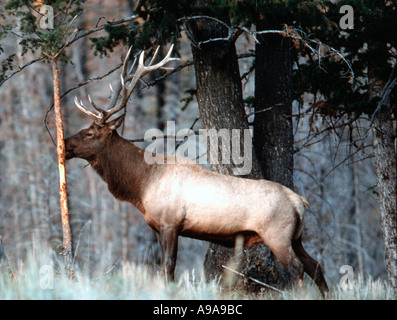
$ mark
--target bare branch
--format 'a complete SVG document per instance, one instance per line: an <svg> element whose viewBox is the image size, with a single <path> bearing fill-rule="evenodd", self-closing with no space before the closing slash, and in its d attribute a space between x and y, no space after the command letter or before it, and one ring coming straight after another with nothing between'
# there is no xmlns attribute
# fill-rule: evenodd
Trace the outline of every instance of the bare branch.
<svg viewBox="0 0 397 320"><path fill-rule="evenodd" d="M386 101L397 82L397 62L396 62L389 78L388 81L384 87L381 94L381 101L379 102L377 107L374 113L372 114L369 127L371 127L376 116Z"/></svg>
<svg viewBox="0 0 397 320"><path fill-rule="evenodd" d="M214 21L222 25L226 28L228 29L232 28L229 25L222 21L214 17L203 15L195 15L197 16L187 17L183 17L178 19L177 21L180 22L184 22L192 20L205 19Z"/></svg>
<svg viewBox="0 0 397 320"><path fill-rule="evenodd" d="M18 69L10 74L10 75L5 78L0 82L0 86L7 81L16 74L22 71L27 67L37 62L41 61L45 59L45 57L39 57L41 58L34 59L22 66L18 67Z"/></svg>
<svg viewBox="0 0 397 320"><path fill-rule="evenodd" d="M78 35L76 34L74 38L69 41L65 46L66 47L70 46L72 44L78 40L87 36L93 33L103 30L106 25L112 25L110 26L122 24L126 22L129 22L138 18L140 16L136 15L133 15L126 18L121 19L112 21L108 21L102 25L96 27L90 30L83 32L82 33Z"/></svg>
<svg viewBox="0 0 397 320"><path fill-rule="evenodd" d="M244 116L247 117L247 118L255 114L256 114L269 111L274 109L276 107L284 105L281 103L277 103L279 104L276 104L270 107L260 110L249 113Z"/></svg>
<svg viewBox="0 0 397 320"><path fill-rule="evenodd" d="M175 68L159 77L152 81L147 83L146 85L147 87L151 87L155 85L159 82L167 78L173 74L177 72L178 72L186 67L191 66L194 64L193 61L186 61L186 62L180 65L176 68Z"/></svg>
<svg viewBox="0 0 397 320"><path fill-rule="evenodd" d="M284 25L283 30L271 30L253 31L243 26L230 26L224 22L216 18L203 15L197 15L199 16L185 17L178 19L179 22L184 22L194 20L205 19L215 21L228 29L228 36L226 37L213 38L197 42L193 38L192 40L196 46L200 48L200 45L215 41L222 41L235 42L238 37L241 33L245 32L252 36L256 43L260 43L257 35L274 34L278 34L284 37L297 41L301 41L306 47L310 49L312 53L316 54L318 58L318 62L321 69L321 58L324 57L327 51L331 54L335 55L342 59L345 62L349 69L352 77L354 78L354 71L350 62L344 57L342 53L318 40L309 38L303 31L292 26ZM189 31L185 24L185 29L191 37L191 36ZM317 49L313 48L317 46Z"/></svg>
<svg viewBox="0 0 397 320"><path fill-rule="evenodd" d="M248 276L235 270L224 265L222 265L222 269L223 268L234 273L247 279L261 285L266 287L277 292L282 293L282 291L274 287L263 282Z"/></svg>
<svg viewBox="0 0 397 320"><path fill-rule="evenodd" d="M336 125L329 126L318 132L314 135L310 136L310 135L303 139L296 141L297 145L298 144L302 142L304 143L299 147L294 150L294 153L296 153L303 149L303 148L308 147L317 143L324 139L324 137L319 140L317 140L313 142L313 139L320 136L324 133L326 133L332 131L336 132L336 129L345 127L353 123L359 119L359 118L358 114L347 121L343 121L340 123Z"/></svg>

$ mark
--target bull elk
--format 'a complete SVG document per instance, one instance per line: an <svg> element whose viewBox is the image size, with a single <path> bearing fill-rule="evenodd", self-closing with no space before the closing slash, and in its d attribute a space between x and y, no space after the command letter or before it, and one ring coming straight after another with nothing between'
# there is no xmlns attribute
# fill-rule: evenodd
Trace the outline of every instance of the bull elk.
<svg viewBox="0 0 397 320"><path fill-rule="evenodd" d="M124 120L124 115L108 122L110 117L125 108L132 91L143 76L156 69L165 69L165 64L177 59L171 58L172 46L163 60L154 65L156 53L149 63L145 65L143 51L139 56L139 61L134 74L127 72L127 63L130 51L125 60L118 89L114 90L109 106L105 110L97 106L88 95L89 100L96 112L90 110L75 98L75 105L93 120L91 126L66 139L66 159L79 158L85 159L107 184L109 190L118 200L131 202L142 214L144 219L150 227L156 231L162 252L162 264L169 280L174 280L174 272L177 256L178 236L182 236L219 243L226 246L234 246L237 237L242 235L244 247L248 247L262 242L269 248L297 282L301 285L304 271L312 278L323 293L328 289L319 263L309 256L302 246L301 238L304 209L309 204L306 200L291 190L277 183L265 180L253 180L224 175L210 171L195 163L179 163L174 161L168 164L165 155L163 164L145 162L145 151L118 135L117 130ZM121 103L116 105L121 91Z"/></svg>

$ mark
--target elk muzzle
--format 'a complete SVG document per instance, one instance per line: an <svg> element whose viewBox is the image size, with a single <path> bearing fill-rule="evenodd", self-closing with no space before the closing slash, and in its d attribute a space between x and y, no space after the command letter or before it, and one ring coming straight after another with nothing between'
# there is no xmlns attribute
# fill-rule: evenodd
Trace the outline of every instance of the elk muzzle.
<svg viewBox="0 0 397 320"><path fill-rule="evenodd" d="M71 142L70 138L66 138L68 139L65 139L65 159L67 160L71 159L75 157L74 150L74 149Z"/></svg>

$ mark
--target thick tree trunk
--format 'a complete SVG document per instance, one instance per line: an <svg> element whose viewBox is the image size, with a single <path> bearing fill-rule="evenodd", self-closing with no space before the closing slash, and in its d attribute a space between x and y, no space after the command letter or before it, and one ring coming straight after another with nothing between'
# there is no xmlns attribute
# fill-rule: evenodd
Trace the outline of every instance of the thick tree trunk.
<svg viewBox="0 0 397 320"><path fill-rule="evenodd" d="M377 184L377 188L379 200L379 209L381 216L385 249L385 260L389 283L397 292L397 229L396 186L396 164L395 139L395 130L394 132L391 116L391 110L390 105L384 105L375 118L373 125L373 142L376 168Z"/></svg>
<svg viewBox="0 0 397 320"><path fill-rule="evenodd" d="M258 112L255 116L254 123L254 146L258 159L261 164L265 179L274 181L293 189L293 139L292 110L292 66L293 62L291 50L293 49L291 42L286 38L276 35L271 35L261 39L261 43L256 45L256 49L255 56L256 60L255 79L255 111ZM261 113L260 111L270 108L270 110Z"/></svg>
<svg viewBox="0 0 397 320"><path fill-rule="evenodd" d="M59 171L59 191L61 215L63 235L63 252L67 271L71 273L72 267L72 237L68 207L67 188L66 178L65 159L65 152L64 131L60 99L60 85L59 70L57 60L51 61L53 76L54 98L54 108L56 121L57 143L58 169Z"/></svg>
<svg viewBox="0 0 397 320"><path fill-rule="evenodd" d="M397 236L396 171L396 132L395 121L392 116L392 108L389 96L375 117L372 126L374 155L375 157L377 184L377 189L379 201L379 209L381 217L385 250L385 261L389 285L397 291ZM369 65L368 69L369 79L369 92L371 97L381 97L383 91L384 83L379 78L379 73L375 66ZM372 43L370 46L373 51L377 44Z"/></svg>
<svg viewBox="0 0 397 320"><path fill-rule="evenodd" d="M257 157L260 162L264 178L281 184L293 189L293 139L292 110L292 66L293 62L292 51L293 47L291 41L278 35L267 35L269 36L259 38L260 42L256 44L255 53L255 108L254 129L254 147ZM278 282L283 285L289 281L289 275L270 251L269 255L274 264L279 271L277 275ZM257 26L257 30L262 30L264 27L260 21Z"/></svg>

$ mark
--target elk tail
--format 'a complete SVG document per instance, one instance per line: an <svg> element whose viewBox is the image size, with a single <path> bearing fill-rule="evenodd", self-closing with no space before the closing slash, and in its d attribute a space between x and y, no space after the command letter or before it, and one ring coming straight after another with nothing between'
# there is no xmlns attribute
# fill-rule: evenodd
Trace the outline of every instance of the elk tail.
<svg viewBox="0 0 397 320"><path fill-rule="evenodd" d="M309 202L306 200L307 199L301 196L300 197L301 202L302 201L304 208L308 208L309 206Z"/></svg>
<svg viewBox="0 0 397 320"><path fill-rule="evenodd" d="M308 208L309 204L307 200L304 197L300 196L299 195L299 200L300 200L296 205L295 209L298 217L298 221L296 231L294 237L294 239L298 239L301 235L303 227L304 213L306 208Z"/></svg>

